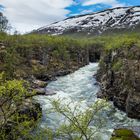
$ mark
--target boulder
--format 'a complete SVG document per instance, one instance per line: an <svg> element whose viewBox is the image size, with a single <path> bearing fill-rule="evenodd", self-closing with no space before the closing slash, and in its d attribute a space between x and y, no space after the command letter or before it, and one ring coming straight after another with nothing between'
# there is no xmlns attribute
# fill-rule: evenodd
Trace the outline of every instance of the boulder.
<svg viewBox="0 0 140 140"><path fill-rule="evenodd" d="M52 90L45 88L37 88L36 90L35 88L36 95L40 95L51 96L56 94L56 92Z"/></svg>
<svg viewBox="0 0 140 140"><path fill-rule="evenodd" d="M58 70L60 71L56 72L56 76L64 76L71 73L73 71L71 70Z"/></svg>
<svg viewBox="0 0 140 140"><path fill-rule="evenodd" d="M120 128L115 130L114 131L110 140L140 140L132 130L124 128Z"/></svg>
<svg viewBox="0 0 140 140"><path fill-rule="evenodd" d="M131 94L130 93L126 101L126 111L128 116L132 118L135 118L140 119L140 93L135 92Z"/></svg>
<svg viewBox="0 0 140 140"><path fill-rule="evenodd" d="M44 81L39 80L35 80L33 81L34 87L38 87L42 88L46 87L48 83Z"/></svg>

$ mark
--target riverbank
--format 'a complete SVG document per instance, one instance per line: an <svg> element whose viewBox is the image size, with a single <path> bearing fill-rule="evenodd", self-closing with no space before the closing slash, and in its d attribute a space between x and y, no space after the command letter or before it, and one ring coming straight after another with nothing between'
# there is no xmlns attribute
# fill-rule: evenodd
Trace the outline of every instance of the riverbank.
<svg viewBox="0 0 140 140"><path fill-rule="evenodd" d="M105 51L103 55L102 56L100 63L100 68L98 72L97 77L98 80L101 84L101 91L102 92L98 93L98 97L107 99L113 101L114 105L121 110L126 112L129 117L133 118L140 119L140 69L140 47L136 45L132 44L131 45L118 48L114 49L113 48L108 51Z"/></svg>
<svg viewBox="0 0 140 140"><path fill-rule="evenodd" d="M91 104L95 104L96 101L101 99L97 99L97 93L99 90L99 86L96 84L97 82L93 74L96 74L98 68L99 68L97 63L90 63L90 64L83 67L71 74L62 77L58 77L56 81L53 81L48 84L47 89L50 89L57 93L56 94L52 96L39 96L36 98L41 105L43 110L43 113L42 120L39 126L39 129L43 130L48 127L57 130L63 123L63 119L64 117L60 115L57 111L49 114L49 109L51 112L51 101L56 100L54 101L59 100L60 105L65 108L70 104L69 109L73 109L78 104L78 108L77 112L75 109L75 113L77 113L80 107L81 108L83 113ZM116 126L120 126L120 128L127 125L130 126L135 126L139 124L140 123L135 120L131 119L126 116L126 114L116 109L110 103L110 107L106 110L101 112L101 114L96 114L95 117L96 122L99 118L100 122L102 119L102 123L101 127L99 127L99 123L93 124L92 122L90 127L88 128L93 127L92 131L93 130L97 129L97 132L94 139L101 140L109 140L112 134L113 130L114 129L118 127Z"/></svg>
<svg viewBox="0 0 140 140"><path fill-rule="evenodd" d="M0 126L1 130L0 132L2 140L9 139L14 139L14 137L21 137L19 138L25 137L21 134L26 132L26 137L30 136L32 131L34 130L39 119L41 118L42 112L40 105L33 100L32 97L38 95L43 95L47 96L57 94L49 89L49 91L45 88L48 83L55 80L57 76L63 76L73 72L86 65L89 63L89 51L87 47L79 41L74 39L70 39L62 37L41 36L35 35L16 35L10 36L4 33L0 35L0 90L1 106L0 104L1 109L0 111L1 115ZM93 54L90 58L93 60L96 58ZM7 91L4 92L10 94L3 94L3 88ZM19 83L22 83L19 87ZM23 128L26 131L22 131Z"/></svg>
<svg viewBox="0 0 140 140"><path fill-rule="evenodd" d="M100 69L98 72L97 77L104 86L104 80L101 80L103 75L105 74L105 86L107 80L107 86L109 83L109 88L113 85L114 76L110 70L111 66L115 75L119 77L116 82L118 82L117 90L121 93L120 90L126 89L130 86L130 90L123 91L125 94L120 94L118 98L117 95L114 99L118 100L114 103L121 108L125 108L125 103L121 101L125 99L126 92L131 91L129 98L134 100L129 100L129 104L131 104L130 114L129 112L130 117L135 117L140 112L136 112L131 103L134 103L134 108L139 109L136 105L139 103L139 99L136 94L139 93L139 51L134 44L138 44L139 38L138 34L125 35L103 36L93 38L79 39L75 39L64 37L55 37L43 35L15 35L11 36L6 34L0 34L0 71L3 76L4 74L4 82L1 83L2 88L4 83L10 82L11 85L19 85L14 83L16 78L16 83L23 81L27 81L29 83L28 96L21 91L20 89L26 88L26 84L23 84L18 90L15 91L14 97L19 98L22 93L23 104L26 104L26 98L31 97L37 95L50 95L57 96L56 91L52 92L51 90L46 92L45 88L51 81L55 82L57 76L61 76L68 75L75 72L80 68L85 66L91 62L98 62L101 57L100 65ZM13 102L13 96L11 99L11 94L8 94L3 95L3 87L0 92L2 99L6 95L6 98L10 98L10 103ZM134 46L130 48L125 50L124 44L128 45L133 44ZM71 87L71 91L75 87L76 83ZM119 84L118 79L122 84L119 88ZM5 106L4 110L9 112ZM127 53L129 54L130 60L128 58ZM122 61L123 57L127 60ZM136 92L133 97L133 91ZM25 108L28 110L28 104ZM112 56L113 58L116 61L112 61ZM87 91L83 90L82 94ZM5 90L9 90L7 86ZM84 100L84 96L80 98ZM28 115L28 111L24 111ZM134 68L129 68L129 65ZM135 116L132 116L134 111ZM125 73L125 80L123 78ZM86 87L89 85L85 83ZM120 58L119 61L116 57ZM121 65L123 61L123 67ZM127 82L127 76L129 77ZM24 106L21 108L24 110ZM17 113L20 110L16 110ZM108 94L108 91L105 92ZM32 99L29 100L32 102ZM108 87L104 87L107 89ZM74 92L72 91L71 94ZM132 53L129 52L132 51ZM130 85L133 84L133 86ZM45 98L45 96L42 97Z"/></svg>

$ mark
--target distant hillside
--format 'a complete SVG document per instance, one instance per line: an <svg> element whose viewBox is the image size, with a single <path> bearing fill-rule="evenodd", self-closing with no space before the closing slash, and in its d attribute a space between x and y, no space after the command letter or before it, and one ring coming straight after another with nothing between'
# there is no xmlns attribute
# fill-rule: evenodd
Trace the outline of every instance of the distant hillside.
<svg viewBox="0 0 140 140"><path fill-rule="evenodd" d="M82 15L70 17L62 21L57 22L38 29L33 31L33 33L46 34L57 35L79 33L83 33L88 35L93 34L101 34L110 31L118 31L133 30L137 27L139 27L140 21L140 6L137 6L133 7L121 7L110 9L105 10L100 12Z"/></svg>

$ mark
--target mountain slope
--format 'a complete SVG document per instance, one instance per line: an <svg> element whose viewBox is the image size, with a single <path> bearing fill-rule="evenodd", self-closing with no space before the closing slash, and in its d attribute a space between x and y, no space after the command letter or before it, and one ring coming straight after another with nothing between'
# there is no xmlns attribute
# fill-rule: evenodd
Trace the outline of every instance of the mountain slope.
<svg viewBox="0 0 140 140"><path fill-rule="evenodd" d="M51 24L33 31L35 33L48 34L57 35L61 34L78 33L83 32L89 34L93 33L98 34L100 34L108 30L113 29L133 29L137 26L136 25L140 24L140 6L136 6L134 7L120 7L112 9L108 9L100 12L83 15L78 16L74 16L66 19L62 21Z"/></svg>

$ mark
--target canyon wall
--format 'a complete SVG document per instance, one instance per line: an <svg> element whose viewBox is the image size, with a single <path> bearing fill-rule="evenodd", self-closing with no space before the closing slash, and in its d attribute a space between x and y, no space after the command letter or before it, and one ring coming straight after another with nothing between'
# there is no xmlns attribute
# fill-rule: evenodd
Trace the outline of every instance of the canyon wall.
<svg viewBox="0 0 140 140"><path fill-rule="evenodd" d="M140 119L140 48L136 45L132 44L129 46L124 46L119 48L107 50L105 51L104 52L100 61L100 68L97 74L97 79L101 84L101 90L98 94L98 97L107 99L113 101L114 105L121 110L125 111L129 117Z"/></svg>

